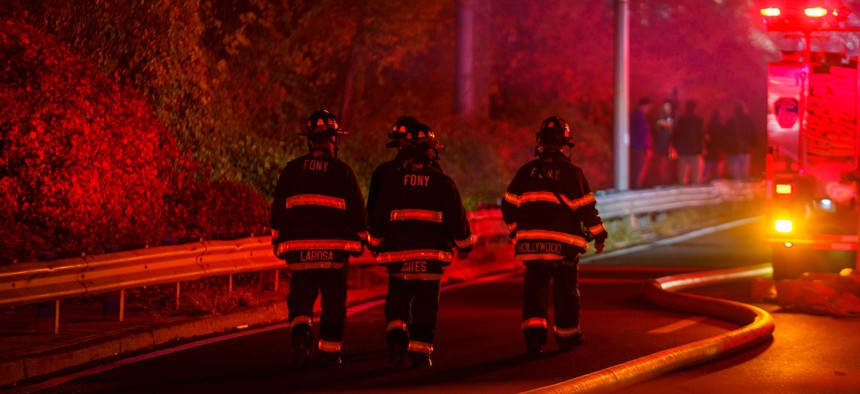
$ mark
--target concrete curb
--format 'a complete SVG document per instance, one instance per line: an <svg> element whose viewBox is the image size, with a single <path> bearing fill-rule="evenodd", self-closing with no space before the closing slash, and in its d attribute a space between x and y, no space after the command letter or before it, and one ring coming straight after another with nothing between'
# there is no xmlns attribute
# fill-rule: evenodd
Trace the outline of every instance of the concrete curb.
<svg viewBox="0 0 860 394"><path fill-rule="evenodd" d="M689 294L675 293L675 291L696 286L709 285L747 278L770 276L773 272L769 263L740 268L690 273L659 278L647 284L644 289L645 298L659 306L681 311L707 315L745 326L725 334L662 351L560 383L532 390L527 393L580 393L615 390L683 368L723 357L729 354L756 346L771 339L775 321L770 314L754 306L736 302Z"/></svg>

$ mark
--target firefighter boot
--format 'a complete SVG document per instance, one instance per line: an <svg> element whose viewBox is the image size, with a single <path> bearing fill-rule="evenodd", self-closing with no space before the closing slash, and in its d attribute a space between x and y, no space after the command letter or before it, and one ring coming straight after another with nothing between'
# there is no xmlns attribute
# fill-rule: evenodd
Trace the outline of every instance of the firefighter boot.
<svg viewBox="0 0 860 394"><path fill-rule="evenodd" d="M568 337L556 337L556 342L559 347L559 351L564 352L570 351L576 346L583 345L584 339L582 333L576 333L575 335Z"/></svg>
<svg viewBox="0 0 860 394"><path fill-rule="evenodd" d="M295 363L299 365L306 365L310 363L311 354L310 354L313 343L313 334L310 326L304 324L294 327L291 331L292 342L293 350L293 358Z"/></svg>
<svg viewBox="0 0 860 394"><path fill-rule="evenodd" d="M343 364L343 360L339 352L332 352L320 351L318 354L321 361L323 365L339 365Z"/></svg>
<svg viewBox="0 0 860 394"><path fill-rule="evenodd" d="M399 366L403 366L405 363L406 353L408 346L408 342L409 340L408 335L404 330L396 329L388 332L386 336L386 340L389 352L389 361L392 365Z"/></svg>
<svg viewBox="0 0 860 394"><path fill-rule="evenodd" d="M546 329L535 327L533 328L528 328L523 331L526 345L526 355L534 357L539 356L542 352L542 348L546 343Z"/></svg>
<svg viewBox="0 0 860 394"><path fill-rule="evenodd" d="M425 353L415 352L409 352L409 357L411 361L411 366L415 368L432 367L432 361L429 354Z"/></svg>

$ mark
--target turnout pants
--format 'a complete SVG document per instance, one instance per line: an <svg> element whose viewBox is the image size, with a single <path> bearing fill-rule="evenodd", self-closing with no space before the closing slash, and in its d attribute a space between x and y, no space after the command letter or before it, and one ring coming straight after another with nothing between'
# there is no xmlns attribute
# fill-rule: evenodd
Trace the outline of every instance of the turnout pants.
<svg viewBox="0 0 860 394"><path fill-rule="evenodd" d="M578 257L559 261L539 260L526 262L523 303L522 326L527 342L532 336L542 344L546 343L549 296L551 281L552 286L554 313L554 334L559 340L579 334L580 296L578 286Z"/></svg>
<svg viewBox="0 0 860 394"><path fill-rule="evenodd" d="M431 354L436 329L439 305L440 289L440 279L405 279L392 274L388 277L388 292L385 305L385 314L389 333L395 330L403 330L408 334L409 340L408 350L412 352Z"/></svg>
<svg viewBox="0 0 860 394"><path fill-rule="evenodd" d="M321 298L321 312L319 332L319 349L328 352L337 352L341 350L346 317L347 273L347 267L338 268L310 269L293 271L289 286L290 290L287 299L291 329L294 329L303 324L312 325L313 309L318 293Z"/></svg>

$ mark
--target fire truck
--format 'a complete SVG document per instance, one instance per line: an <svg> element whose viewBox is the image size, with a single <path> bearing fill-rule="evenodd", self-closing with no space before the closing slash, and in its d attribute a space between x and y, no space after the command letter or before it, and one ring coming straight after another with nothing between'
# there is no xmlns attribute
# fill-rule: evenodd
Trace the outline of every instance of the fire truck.
<svg viewBox="0 0 860 394"><path fill-rule="evenodd" d="M772 248L773 278L778 279L796 278L806 272L835 272L857 266L860 201L857 197L860 180L860 125L857 118L860 108L857 57L850 58L844 53L828 53L812 49L812 39L822 32L855 31L841 26L849 10L833 1L793 1L772 2L760 10L769 30L793 34L803 41L803 49L782 52L782 59L768 65L767 98L766 215L769 227L768 238Z"/></svg>

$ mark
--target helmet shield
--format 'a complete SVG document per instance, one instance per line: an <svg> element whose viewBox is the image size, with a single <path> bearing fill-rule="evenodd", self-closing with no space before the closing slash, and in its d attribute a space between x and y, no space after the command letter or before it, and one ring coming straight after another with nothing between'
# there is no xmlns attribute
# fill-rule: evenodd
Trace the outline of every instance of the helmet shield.
<svg viewBox="0 0 860 394"><path fill-rule="evenodd" d="M540 145L554 145L574 147L574 146L572 133L567 122L559 116L551 116L543 121L537 135L537 143Z"/></svg>
<svg viewBox="0 0 860 394"><path fill-rule="evenodd" d="M407 143L414 146L423 145L431 147L438 147L438 142L430 127L422 123L416 123L411 129L407 129L405 139Z"/></svg>
<svg viewBox="0 0 860 394"><path fill-rule="evenodd" d="M311 140L326 139L336 136L348 134L345 130L341 129L338 123L337 117L326 110L321 110L313 113L309 116L303 129L299 134L306 136Z"/></svg>
<svg viewBox="0 0 860 394"><path fill-rule="evenodd" d="M397 119L388 135L391 140L386 145L386 147L390 147L397 148L405 146L408 142L405 140L406 136L410 129L414 128L419 122L417 119L409 115L404 115Z"/></svg>

